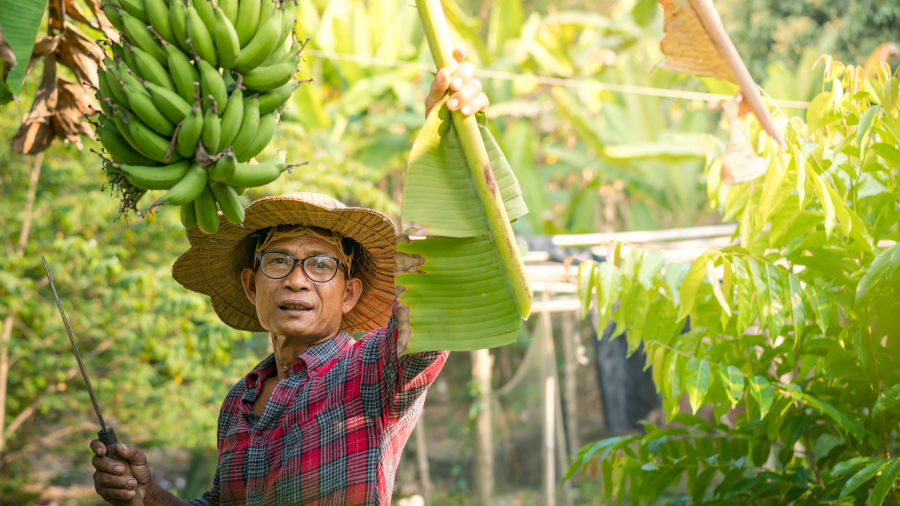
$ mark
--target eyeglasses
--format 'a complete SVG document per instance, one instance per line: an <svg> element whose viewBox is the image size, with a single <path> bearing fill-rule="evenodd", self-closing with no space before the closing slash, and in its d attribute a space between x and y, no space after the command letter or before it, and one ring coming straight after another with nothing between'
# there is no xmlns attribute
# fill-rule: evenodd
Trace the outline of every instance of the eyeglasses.
<svg viewBox="0 0 900 506"><path fill-rule="evenodd" d="M305 274L311 281L322 283L327 282L334 278L339 268L342 264L341 260L333 257L322 255L313 256L302 259L297 259L287 254L276 252L266 252L258 254L258 262L264 274L268 277L274 279L286 278L298 263Z"/></svg>

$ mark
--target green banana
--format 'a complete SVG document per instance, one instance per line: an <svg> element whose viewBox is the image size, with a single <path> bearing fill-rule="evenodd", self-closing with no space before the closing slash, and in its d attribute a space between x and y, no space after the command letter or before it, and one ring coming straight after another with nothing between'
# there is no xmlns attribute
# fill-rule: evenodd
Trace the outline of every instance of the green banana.
<svg viewBox="0 0 900 506"><path fill-rule="evenodd" d="M128 41L127 37L123 37L120 44L113 45L113 50L114 54L119 56L120 59L126 63L129 68L136 68L134 53L128 49L134 47L136 47Z"/></svg>
<svg viewBox="0 0 900 506"><path fill-rule="evenodd" d="M222 9L224 14L233 25L237 22L237 18L239 9L239 0L219 0L218 7Z"/></svg>
<svg viewBox="0 0 900 506"><path fill-rule="evenodd" d="M103 4L102 10L107 17L111 24L120 32L124 31L124 27L122 19L118 12L118 6L114 4L106 2L108 3Z"/></svg>
<svg viewBox="0 0 900 506"><path fill-rule="evenodd" d="M235 189L231 186L224 183L216 182L210 182L209 187L225 218L230 222L234 224L238 224L243 223L245 215L244 208Z"/></svg>
<svg viewBox="0 0 900 506"><path fill-rule="evenodd" d="M156 202L152 207L163 205L182 205L194 201L206 187L207 181L207 173L199 164L193 163L184 177Z"/></svg>
<svg viewBox="0 0 900 506"><path fill-rule="evenodd" d="M117 0L117 3L129 14L134 17L135 17L145 24L149 23L149 19L145 10L143 0Z"/></svg>
<svg viewBox="0 0 900 506"><path fill-rule="evenodd" d="M259 28L251 41L242 49L234 68L241 73L254 69L264 62L271 52L275 49L279 42L281 23L281 10L276 10L274 14L270 17L261 22Z"/></svg>
<svg viewBox="0 0 900 506"><path fill-rule="evenodd" d="M176 43L175 35L172 29L169 17L169 8L165 0L144 0L144 6L148 17L149 23L160 37L171 43Z"/></svg>
<svg viewBox="0 0 900 506"><path fill-rule="evenodd" d="M259 99L255 96L250 99L249 103L244 104L244 111L241 125L235 138L232 142L232 146L235 153L241 152L247 148L253 140L259 127L260 119Z"/></svg>
<svg viewBox="0 0 900 506"><path fill-rule="evenodd" d="M151 190L157 190L170 189L184 177L191 165L191 160L183 160L174 163L157 167L151 167L140 165L119 165L118 169L123 172L128 180L135 186L142 189Z"/></svg>
<svg viewBox="0 0 900 506"><path fill-rule="evenodd" d="M246 193L249 189L250 188L244 187L239 187L233 186L233 187L238 195L242 195Z"/></svg>
<svg viewBox="0 0 900 506"><path fill-rule="evenodd" d="M292 81L272 90L264 93L259 96L259 102L260 114L266 114L285 104L290 98L292 94L300 85L302 81Z"/></svg>
<svg viewBox="0 0 900 506"><path fill-rule="evenodd" d="M102 124L97 130L97 134L102 144L116 162L134 165L155 165L156 162L142 155L132 148L128 142L115 126L115 122L111 125Z"/></svg>
<svg viewBox="0 0 900 506"><path fill-rule="evenodd" d="M140 76L147 81L175 92L176 88L167 70L152 56L138 47L133 46L131 49L134 55L136 67L135 69ZM168 63L168 53L166 62Z"/></svg>
<svg viewBox="0 0 900 506"><path fill-rule="evenodd" d="M149 98L149 93L144 88L141 79L137 78L131 69L125 69L121 75L122 79L122 85L129 85L135 88L135 90L139 93L147 95ZM125 102L130 104L130 101Z"/></svg>
<svg viewBox="0 0 900 506"><path fill-rule="evenodd" d="M98 92L95 96L97 99L98 105L100 106L102 115L108 116L112 116L112 109L103 98L105 98ZM105 80L102 76L99 81L105 83Z"/></svg>
<svg viewBox="0 0 900 506"><path fill-rule="evenodd" d="M279 63L290 56L301 50L301 47L296 40L285 39L269 56L259 67L267 67Z"/></svg>
<svg viewBox="0 0 900 506"><path fill-rule="evenodd" d="M259 126L253 139L247 147L236 155L239 162L243 163L249 160L261 152L268 145L272 138L276 128L278 120L278 112L274 111L260 117ZM242 187L247 185L238 185Z"/></svg>
<svg viewBox="0 0 900 506"><path fill-rule="evenodd" d="M282 86L289 82L297 72L300 56L299 52L286 61L274 65L269 67L259 67L243 74L244 84L247 88L259 91L268 91L273 90Z"/></svg>
<svg viewBox="0 0 900 506"><path fill-rule="evenodd" d="M206 150L210 154L214 154L218 153L221 136L221 120L217 113L216 103L213 103L208 109L204 117L203 129L201 135L201 142Z"/></svg>
<svg viewBox="0 0 900 506"><path fill-rule="evenodd" d="M249 44L253 38L258 26L260 17L259 16L261 4L261 0L241 0L238 9L237 18L235 22L235 28L242 48Z"/></svg>
<svg viewBox="0 0 900 506"><path fill-rule="evenodd" d="M104 70L100 69L98 72L98 90L100 96L112 99L116 103L118 100L109 83L111 70ZM101 99L101 106L106 104ZM111 67L107 64L107 68Z"/></svg>
<svg viewBox="0 0 900 506"><path fill-rule="evenodd" d="M202 133L204 119L200 109L199 103L195 103L191 111L183 121L176 137L176 151L182 156L187 158L193 156L198 142Z"/></svg>
<svg viewBox="0 0 900 506"><path fill-rule="evenodd" d="M175 130L175 126L156 106L152 99L146 94L146 90L142 93L135 89L130 85L126 84L124 91L129 100L131 108L135 115L143 121L145 125L161 135L171 137Z"/></svg>
<svg viewBox="0 0 900 506"><path fill-rule="evenodd" d="M117 105L121 107L127 107L127 100L122 89L122 81L117 74L117 71L110 68L106 75L109 87L113 94L109 98Z"/></svg>
<svg viewBox="0 0 900 506"><path fill-rule="evenodd" d="M231 94L222 116L222 123L220 149L230 146L233 142L239 131L243 117L244 105L242 95L239 91L235 90Z"/></svg>
<svg viewBox="0 0 900 506"><path fill-rule="evenodd" d="M280 39L283 42L292 39L291 35L296 21L295 18L296 8L293 2L288 2L289 5L283 7L282 22L282 27Z"/></svg>
<svg viewBox="0 0 900 506"><path fill-rule="evenodd" d="M277 4L275 0L262 0L260 8L259 20L266 20L273 16L277 8ZM280 29L279 32L280 35Z"/></svg>
<svg viewBox="0 0 900 506"><path fill-rule="evenodd" d="M209 31L200 16L196 9L193 5L187 5L187 12L188 14L186 22L187 33L190 43L197 55L208 63L213 67L217 67L218 61L216 50Z"/></svg>
<svg viewBox="0 0 900 506"><path fill-rule="evenodd" d="M192 5L197 11L205 26L208 32L211 33L214 31L215 21L215 16L213 10L213 3L209 0L193 0Z"/></svg>
<svg viewBox="0 0 900 506"><path fill-rule="evenodd" d="M200 75L198 71L191 63L186 54L178 49L175 45L169 44L164 47L168 55L169 68L171 72L171 76L179 96L189 104L193 103L196 90L194 83L200 82ZM176 0L172 3L178 3L178 0Z"/></svg>
<svg viewBox="0 0 900 506"><path fill-rule="evenodd" d="M175 92L148 82L144 84L149 92L152 99L157 108L171 121L176 124L181 122L191 110L191 105Z"/></svg>
<svg viewBox="0 0 900 506"><path fill-rule="evenodd" d="M228 98L226 86L222 76L216 68L205 60L202 59L195 62L200 73L201 95L203 98L203 108L206 109L210 106L211 101L210 96L216 102L217 106L223 108Z"/></svg>
<svg viewBox="0 0 900 506"><path fill-rule="evenodd" d="M113 113L110 117L121 135L131 147L141 155L156 162L135 140L131 134L127 125L123 122L123 118L130 112L123 108L116 106L111 106L112 112Z"/></svg>
<svg viewBox="0 0 900 506"><path fill-rule="evenodd" d="M194 202L190 202L181 206L181 221L185 229L190 229L197 225L197 219Z"/></svg>
<svg viewBox="0 0 900 506"><path fill-rule="evenodd" d="M216 7L215 12L216 20L214 34L216 48L220 67L227 69L232 68L236 62L240 51L240 42L234 27L225 14L223 9Z"/></svg>
<svg viewBox="0 0 900 506"><path fill-rule="evenodd" d="M209 235L213 234L218 230L219 220L215 198L210 188L207 186L203 188L200 194L194 201L197 224L201 231Z"/></svg>
<svg viewBox="0 0 900 506"><path fill-rule="evenodd" d="M129 40L135 45L139 47L148 53L163 65L167 65L167 55L160 44L147 29L147 23L142 21L126 12L122 12L124 31Z"/></svg>
<svg viewBox="0 0 900 506"><path fill-rule="evenodd" d="M165 157L170 145L170 139L166 139L149 128L136 114L130 114L122 120L127 127L134 141L141 147L143 152L150 158L158 162L173 163L182 159L177 153L173 153L173 157L166 161Z"/></svg>
<svg viewBox="0 0 900 506"><path fill-rule="evenodd" d="M208 178L212 181L223 181L227 180L233 176L237 166L237 161L232 151L229 147L214 165L208 167Z"/></svg>
<svg viewBox="0 0 900 506"><path fill-rule="evenodd" d="M245 164L238 164L235 173L229 180L225 181L227 184L238 187L255 187L267 184L278 178L282 172L286 171L289 167L279 155L277 162L272 160L262 164L255 165Z"/></svg>
<svg viewBox="0 0 900 506"><path fill-rule="evenodd" d="M190 48L185 42L188 38L186 24L188 14L186 5L180 0L175 0L170 2L169 7L169 18L171 27L178 47L185 53L190 53Z"/></svg>

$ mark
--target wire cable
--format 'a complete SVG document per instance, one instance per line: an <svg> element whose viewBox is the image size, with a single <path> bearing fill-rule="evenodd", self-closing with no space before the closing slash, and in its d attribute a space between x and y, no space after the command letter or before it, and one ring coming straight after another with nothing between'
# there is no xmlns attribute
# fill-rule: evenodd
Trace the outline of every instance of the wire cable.
<svg viewBox="0 0 900 506"><path fill-rule="evenodd" d="M500 71L481 69L476 69L476 76L485 78L554 86L650 96L716 102L733 99L733 96L701 92L597 82L598 81L528 75ZM421 63L342 53L313 49L306 49L305 53L315 57L332 60L348 61L359 64L404 69L434 71ZM774 103L781 107L804 109L808 108L810 102L778 99L772 99Z"/></svg>

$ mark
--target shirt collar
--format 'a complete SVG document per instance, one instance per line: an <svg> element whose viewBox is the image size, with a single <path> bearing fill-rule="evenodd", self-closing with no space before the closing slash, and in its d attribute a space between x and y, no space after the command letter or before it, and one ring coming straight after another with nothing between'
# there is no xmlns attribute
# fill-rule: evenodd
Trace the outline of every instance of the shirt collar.
<svg viewBox="0 0 900 506"><path fill-rule="evenodd" d="M300 355L291 368L291 375L302 372L305 365L307 374L321 365L328 362L347 349L352 346L353 341L348 333L341 331L334 338L310 348Z"/></svg>

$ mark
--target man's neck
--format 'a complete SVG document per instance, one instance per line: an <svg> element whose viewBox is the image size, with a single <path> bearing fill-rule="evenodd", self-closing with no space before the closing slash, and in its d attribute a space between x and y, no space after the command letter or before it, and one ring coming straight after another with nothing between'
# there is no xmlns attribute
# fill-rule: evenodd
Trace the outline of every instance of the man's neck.
<svg viewBox="0 0 900 506"><path fill-rule="evenodd" d="M298 357L308 349L330 340L334 336L327 338L323 338L311 343L306 341L301 337L284 337L271 332L270 336L275 360L278 379L280 381L289 378L291 367Z"/></svg>

